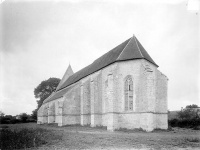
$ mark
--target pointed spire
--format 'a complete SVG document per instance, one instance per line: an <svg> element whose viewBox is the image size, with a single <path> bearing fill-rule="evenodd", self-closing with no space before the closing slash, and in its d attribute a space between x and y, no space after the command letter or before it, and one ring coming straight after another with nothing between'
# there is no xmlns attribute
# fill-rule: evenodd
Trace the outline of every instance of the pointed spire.
<svg viewBox="0 0 200 150"><path fill-rule="evenodd" d="M74 74L73 70L72 69L70 63L62 79L63 80L67 81L65 80L70 76Z"/></svg>
<svg viewBox="0 0 200 150"><path fill-rule="evenodd" d="M74 74L73 70L72 69L70 63L66 71L59 84L56 89L56 91L60 88L65 81L72 75Z"/></svg>

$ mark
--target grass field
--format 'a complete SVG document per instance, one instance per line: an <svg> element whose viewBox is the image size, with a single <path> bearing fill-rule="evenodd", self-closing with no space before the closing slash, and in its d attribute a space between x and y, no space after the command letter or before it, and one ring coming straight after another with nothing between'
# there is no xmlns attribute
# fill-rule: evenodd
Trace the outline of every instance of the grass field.
<svg viewBox="0 0 200 150"><path fill-rule="evenodd" d="M36 148L29 148L32 149L37 149L46 150L53 149L51 150L58 149L100 149L149 149L147 150L154 149L164 149L168 150L169 149L173 150L178 149L184 150L192 149L196 149L196 150L200 149L200 131L193 130L187 129L175 128L171 131L156 131L148 133L140 131L120 131L110 132L105 129L100 127L96 128L78 126L70 126L58 127L54 124L46 125L48 124L42 125L38 125L35 123L24 123L26 124L5 125L13 130L17 129L18 130L25 128L38 129L46 129L52 132L49 137L46 138L47 142L44 144Z"/></svg>

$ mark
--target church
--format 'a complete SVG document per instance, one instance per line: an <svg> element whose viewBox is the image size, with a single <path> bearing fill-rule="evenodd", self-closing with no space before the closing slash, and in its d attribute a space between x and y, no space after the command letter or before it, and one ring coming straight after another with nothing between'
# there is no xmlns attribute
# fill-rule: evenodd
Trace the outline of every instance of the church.
<svg viewBox="0 0 200 150"><path fill-rule="evenodd" d="M107 130L112 131L122 128L131 129L135 129L140 128L146 131L151 131L155 129L167 129L168 127L167 91L168 85L168 78L163 73L158 70L158 66L150 56L135 36L132 37L106 53L84 68L75 73L72 70L70 64L67 69L55 92L54 92L46 99L44 101L38 112L38 117L37 124L52 123L56 123L60 126L78 124L83 125L89 125L92 127L99 126L103 126L107 127Z"/></svg>

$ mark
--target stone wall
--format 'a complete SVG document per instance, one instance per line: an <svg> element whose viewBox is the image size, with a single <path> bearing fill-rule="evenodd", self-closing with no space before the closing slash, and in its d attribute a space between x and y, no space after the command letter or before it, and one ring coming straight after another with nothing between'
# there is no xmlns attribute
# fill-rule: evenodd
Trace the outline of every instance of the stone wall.
<svg viewBox="0 0 200 150"><path fill-rule="evenodd" d="M62 120L62 116L63 112L62 111L63 107L63 103L64 99L62 96L61 98L56 99L58 100L54 100L55 102L55 122L58 123L59 126L62 126L63 122Z"/></svg>
<svg viewBox="0 0 200 150"><path fill-rule="evenodd" d="M133 61L129 61L121 62L118 64L119 71L118 72L118 79L117 77L118 82L116 83L118 83L117 87L118 87L117 91L119 99L118 98L117 112L119 113L118 118L118 124L117 128L126 128L131 129L136 128L140 128L141 126L142 119L140 114L136 113L139 112L145 112L145 110L146 106L143 106L141 103L145 103L143 104L146 105L146 103L142 101L146 101L145 100L144 96L145 90L141 87L146 83L140 82L142 77L140 75L141 60L137 60ZM125 88L124 83L125 85L125 79L128 77L126 76L130 76L132 78L133 84L133 110L131 111L125 111ZM141 92L141 94L138 94L138 92Z"/></svg>
<svg viewBox="0 0 200 150"><path fill-rule="evenodd" d="M55 123L55 101L51 101L49 104L48 113L48 123Z"/></svg>
<svg viewBox="0 0 200 150"><path fill-rule="evenodd" d="M162 74L159 70L157 70L156 75L157 78L156 83L156 98L155 107L156 112L163 113L167 113L167 82L168 80L166 76Z"/></svg>
<svg viewBox="0 0 200 150"><path fill-rule="evenodd" d="M168 128L168 113L167 96L168 80L168 78L158 70L157 69L156 76L157 77L156 84L156 94L155 92L156 97L155 102L155 111L157 114L155 116L155 128L166 129Z"/></svg>
<svg viewBox="0 0 200 150"><path fill-rule="evenodd" d="M37 120L38 124L48 123L48 112L49 104L47 103L48 104L44 104L39 108L38 113L38 122Z"/></svg>
<svg viewBox="0 0 200 150"><path fill-rule="evenodd" d="M119 128L126 128L128 129L141 128L145 130L149 131L153 130L153 115L155 114L149 113L140 113L128 112L130 113L126 112L128 113L120 113L119 116Z"/></svg>
<svg viewBox="0 0 200 150"><path fill-rule="evenodd" d="M75 84L77 85L73 85L73 88L67 92L64 96L64 98L62 110L62 125L76 124L80 124L80 84Z"/></svg>
<svg viewBox="0 0 200 150"><path fill-rule="evenodd" d="M110 66L103 69L102 72L102 114L103 112L102 121L102 125L107 127L108 130L114 130L115 126L117 126L117 118L114 112L117 106L117 101L116 96L114 92L115 92L116 83L115 81L116 79L118 66L116 62L115 64L110 65Z"/></svg>
<svg viewBox="0 0 200 150"><path fill-rule="evenodd" d="M166 117L167 107L167 80L165 76L159 75L161 74L154 65L145 60L135 60L137 61L132 61L120 62L119 67L119 82L118 89L119 101L118 106L119 104L118 111L119 114L118 119L118 128L127 128L131 129L136 128L141 128L148 131L152 131L155 128L167 129L167 121ZM129 74L133 80L133 111L125 111L124 87L124 80Z"/></svg>
<svg viewBox="0 0 200 150"><path fill-rule="evenodd" d="M55 122L59 125L76 124L96 126L107 126L107 129L112 131L119 128L126 128L131 129L138 128L142 128L148 131L158 128L167 129L167 78L152 64L145 60L138 59L133 61L133 60L114 63L84 78L72 85L73 87L61 98L42 105L38 112L38 121L44 123L51 123ZM124 84L127 76L131 77L133 82L133 109L131 110L125 111L125 88Z"/></svg>
<svg viewBox="0 0 200 150"><path fill-rule="evenodd" d="M100 71L96 73L95 72L92 76L91 74L90 92L90 96L91 104L90 102L91 110L91 126L93 127L102 125L102 84L101 71Z"/></svg>

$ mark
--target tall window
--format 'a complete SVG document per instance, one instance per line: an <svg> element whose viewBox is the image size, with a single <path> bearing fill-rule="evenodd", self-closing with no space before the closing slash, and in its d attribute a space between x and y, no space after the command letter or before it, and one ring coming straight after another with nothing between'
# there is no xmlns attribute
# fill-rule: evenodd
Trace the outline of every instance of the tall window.
<svg viewBox="0 0 200 150"><path fill-rule="evenodd" d="M125 93L125 111L129 111L128 110L132 111L133 109L133 82L131 76L127 76L125 82L125 89L124 87Z"/></svg>

